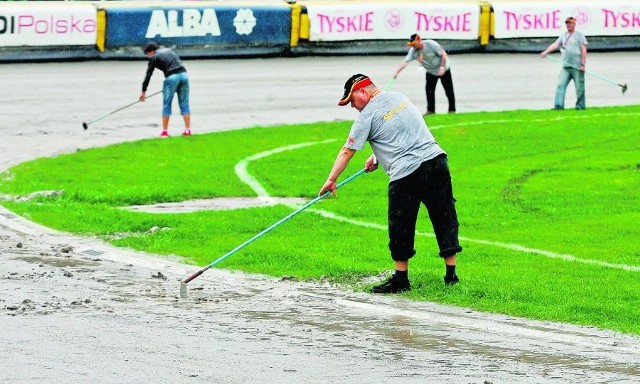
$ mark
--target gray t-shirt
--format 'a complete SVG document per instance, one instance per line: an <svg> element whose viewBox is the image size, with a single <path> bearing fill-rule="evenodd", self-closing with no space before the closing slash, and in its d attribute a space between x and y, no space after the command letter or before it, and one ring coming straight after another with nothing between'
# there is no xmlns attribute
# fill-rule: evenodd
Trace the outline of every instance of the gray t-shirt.
<svg viewBox="0 0 640 384"><path fill-rule="evenodd" d="M424 47L421 49L410 48L408 53L403 62L410 62L414 60L418 60L419 56L423 56L422 66L426 69L427 73L434 75L438 75L439 67L441 66L442 56L440 52L442 48L435 40L424 40L423 43ZM451 65L449 57L448 56L445 65L445 70L449 70Z"/></svg>
<svg viewBox="0 0 640 384"><path fill-rule="evenodd" d="M582 45L587 45L587 41L582 32L574 30L571 34L567 31L560 35L556 41L559 44L565 68L566 67L570 67L579 68L581 65L581 49Z"/></svg>
<svg viewBox="0 0 640 384"><path fill-rule="evenodd" d="M392 181L408 176L424 162L444 153L429 130L420 112L405 95L395 92L381 92L366 105L352 126L345 147L354 150L362 150L368 141L379 163Z"/></svg>

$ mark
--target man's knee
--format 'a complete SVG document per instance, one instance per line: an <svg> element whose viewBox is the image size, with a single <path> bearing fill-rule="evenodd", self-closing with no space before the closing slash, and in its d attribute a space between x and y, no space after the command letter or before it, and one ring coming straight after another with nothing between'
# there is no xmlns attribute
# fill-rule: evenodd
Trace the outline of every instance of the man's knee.
<svg viewBox="0 0 640 384"><path fill-rule="evenodd" d="M462 251L462 247L458 245L454 245L456 246L445 248L440 250L439 255L439 256L443 258L447 258L453 256Z"/></svg>
<svg viewBox="0 0 640 384"><path fill-rule="evenodd" d="M389 249L391 253L391 256L394 261L406 261L413 257L416 252L412 245L407 244L409 243L391 240L389 243Z"/></svg>

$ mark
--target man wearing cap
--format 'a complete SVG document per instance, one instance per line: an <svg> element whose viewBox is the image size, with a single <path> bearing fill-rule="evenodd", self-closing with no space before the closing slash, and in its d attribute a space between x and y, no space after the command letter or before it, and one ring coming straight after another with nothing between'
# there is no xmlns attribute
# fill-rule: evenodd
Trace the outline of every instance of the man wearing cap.
<svg viewBox="0 0 640 384"><path fill-rule="evenodd" d="M453 113L456 111L454 91L451 73L451 64L448 56L444 49L434 40L422 40L418 34L412 34L409 38L407 44L410 48L406 57L393 74L393 78L396 79L400 72L409 65L410 61L417 60L426 69L426 81L427 115L435 113L435 90L439 79L440 79L449 103L448 112Z"/></svg>
<svg viewBox="0 0 640 384"><path fill-rule="evenodd" d="M172 101L175 93L178 94L179 107L184 120L185 128L182 135L187 136L191 135L190 124L189 91L189 80L184 67L179 57L172 49L166 48L159 49L158 44L154 42L148 42L144 48L144 53L149 59L147 71L142 86L142 92L139 98L140 101L145 101L146 97L146 91L155 68L162 70L165 76L163 84L163 95L162 128L161 137L169 137L168 131L169 121L172 111Z"/></svg>
<svg viewBox="0 0 640 384"><path fill-rule="evenodd" d="M342 98L337 104L343 106L349 104L361 113L352 126L348 137L333 165L327 180L319 191L319 196L329 191L336 193L336 181L347 166L357 150L362 150L368 141L374 153L365 162L366 172L375 171L379 163L390 178L388 189L388 212L389 248L396 272L385 282L372 288L372 293L400 293L411 289L408 274L409 259L415 255L414 242L417 217L421 203L426 206L435 233L440 255L444 260L446 268L444 283L452 286L460 281L456 273L456 254L462 250L458 242L458 222L446 152L440 147L431 133L418 109L401 93L380 91L365 74L356 74L346 81Z"/></svg>
<svg viewBox="0 0 640 384"><path fill-rule="evenodd" d="M575 109L582 110L586 108L585 91L585 69L587 54L587 41L582 32L575 30L576 22L575 18L570 17L565 20L567 30L559 36L557 40L546 49L539 54L543 59L549 53L559 48L561 49L563 65L558 81L553 109L560 110L564 109L564 105L567 86L573 79L576 91L577 99Z"/></svg>

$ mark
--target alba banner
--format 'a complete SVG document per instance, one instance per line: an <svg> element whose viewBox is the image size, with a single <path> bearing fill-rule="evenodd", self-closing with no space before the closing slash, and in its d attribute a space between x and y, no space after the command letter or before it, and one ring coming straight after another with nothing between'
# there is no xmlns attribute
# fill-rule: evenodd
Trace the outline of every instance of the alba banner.
<svg viewBox="0 0 640 384"><path fill-rule="evenodd" d="M480 5L471 3L400 3L390 2L368 4L364 3L352 4L342 3L338 5L306 4L310 25L310 41L339 41L362 40L407 39L412 33L418 33L429 39L478 40L479 33Z"/></svg>
<svg viewBox="0 0 640 384"><path fill-rule="evenodd" d="M190 3L189 7L179 8L174 6L147 8L126 7L116 4L106 6L107 16L106 47L113 48L127 46L141 46L152 40L162 44L191 45L208 45L212 44L223 45L258 46L288 46L290 42L291 26L291 9L287 6L254 7L238 6L229 6L193 7L194 3Z"/></svg>
<svg viewBox="0 0 640 384"><path fill-rule="evenodd" d="M617 36L640 35L640 0L610 0L608 1L591 1L535 2L496 3L492 5L494 12L495 19L494 38L503 38L556 37L566 30L565 21L567 17L574 17L576 21L576 28L581 31L587 36Z"/></svg>
<svg viewBox="0 0 640 384"><path fill-rule="evenodd" d="M39 3L13 4L0 4L0 47L31 46L66 46L95 45L97 33L96 10L92 4L54 4L37 2Z"/></svg>

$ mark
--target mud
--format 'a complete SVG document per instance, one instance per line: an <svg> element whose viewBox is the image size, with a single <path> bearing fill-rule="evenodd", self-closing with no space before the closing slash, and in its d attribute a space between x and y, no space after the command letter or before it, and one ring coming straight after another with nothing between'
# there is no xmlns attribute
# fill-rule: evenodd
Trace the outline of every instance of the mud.
<svg viewBox="0 0 640 384"><path fill-rule="evenodd" d="M231 197L225 198L205 199L189 200L181 202L140 205L125 207L125 209L150 213L183 213L207 210L223 210L244 209L271 206L280 204L291 205L304 205L309 200L302 198L279 198L275 197L263 198Z"/></svg>
<svg viewBox="0 0 640 384"><path fill-rule="evenodd" d="M179 300L179 281L199 268L180 263L179 256L162 257L112 247L96 238L80 238L38 226L0 207L0 381L4 383L40 382L145 383L364 383L400 380L407 383L602 382L634 383L640 381L640 338L591 328L475 312L467 309L359 293L322 283L302 283L291 277L272 278L212 269L188 285L189 299ZM159 105L151 100L110 117L83 131L81 123L137 99L145 67L143 62L16 64L0 66L5 92L0 95L0 170L29 159L158 135ZM357 111L336 106L345 78L358 71L386 81L401 57L349 58L319 58L242 60L186 61L192 83L193 132L197 133L267 124L305 122L332 119L353 119ZM460 112L551 107L558 68L534 55L454 55L453 75ZM587 107L624 104L640 104L638 77L632 78L624 69L640 66L638 54L630 53L589 54L590 68L630 84L624 98L614 86L587 80ZM424 109L423 74L409 67L393 85ZM159 88L162 79L156 73L149 90ZM171 131L181 132L179 119L172 118ZM438 92L438 111L446 106L444 95ZM567 105L575 100L569 91ZM611 66L611 61L628 65Z"/></svg>

